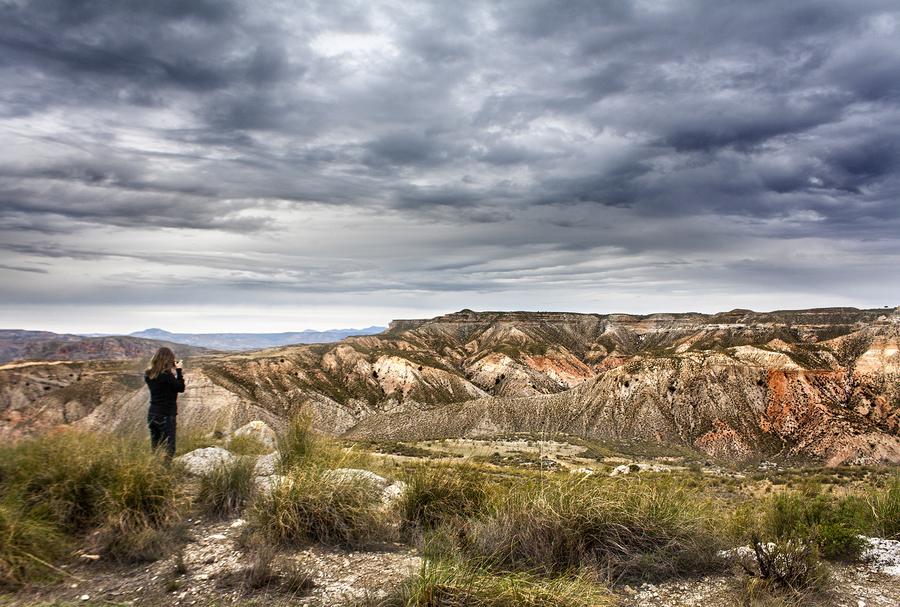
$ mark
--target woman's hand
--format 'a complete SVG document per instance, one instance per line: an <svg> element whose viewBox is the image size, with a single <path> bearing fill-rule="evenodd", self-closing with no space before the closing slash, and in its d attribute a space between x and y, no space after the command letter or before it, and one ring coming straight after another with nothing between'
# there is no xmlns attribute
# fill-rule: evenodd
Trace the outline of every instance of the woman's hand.
<svg viewBox="0 0 900 607"><path fill-rule="evenodd" d="M183 370L183 361L181 360L179 360L175 362L175 368L179 370Z"/></svg>

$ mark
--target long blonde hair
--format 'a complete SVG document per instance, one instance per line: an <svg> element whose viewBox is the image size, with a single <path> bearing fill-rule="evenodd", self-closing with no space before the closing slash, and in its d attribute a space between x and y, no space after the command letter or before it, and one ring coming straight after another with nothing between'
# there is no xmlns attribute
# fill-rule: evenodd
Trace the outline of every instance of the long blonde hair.
<svg viewBox="0 0 900 607"><path fill-rule="evenodd" d="M174 367L176 360L174 353L170 348L164 346L159 348L152 358L150 363L150 367L145 371L146 375L151 379L155 379L162 373Z"/></svg>

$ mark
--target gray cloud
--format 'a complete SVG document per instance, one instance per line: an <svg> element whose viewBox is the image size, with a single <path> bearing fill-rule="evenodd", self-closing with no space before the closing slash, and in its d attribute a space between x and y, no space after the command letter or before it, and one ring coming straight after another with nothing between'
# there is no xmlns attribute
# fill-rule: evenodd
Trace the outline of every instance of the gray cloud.
<svg viewBox="0 0 900 607"><path fill-rule="evenodd" d="M237 294L259 306L300 292L328 303L341 294L362 293L386 310L399 298L457 297L466 306L547 307L555 296L592 306L642 296L650 308L665 309L671 294L695 288L721 294L703 301L729 303L732 294L760 302L801 301L871 304L898 298L892 275L900 231L900 9L890 0L732 3L700 0L676 6L655 3L514 1L443 3L124 2L93 0L8 0L0 5L0 132L7 144L0 152L0 230L4 234L3 295L9 302L40 303L65 292L74 301L135 303L166 289L197 305L230 302ZM815 249L831 270L822 272L789 252Z"/></svg>

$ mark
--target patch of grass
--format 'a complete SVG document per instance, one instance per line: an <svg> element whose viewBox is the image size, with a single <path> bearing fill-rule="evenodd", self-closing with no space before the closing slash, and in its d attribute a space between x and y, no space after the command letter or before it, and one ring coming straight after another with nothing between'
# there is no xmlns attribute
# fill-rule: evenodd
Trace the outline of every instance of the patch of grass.
<svg viewBox="0 0 900 607"><path fill-rule="evenodd" d="M449 607L604 607L615 605L615 600L605 588L578 576L542 578L524 573L494 573L452 561L440 560L426 562L418 574L414 575L392 594L381 601L369 601L369 605L381 607L406 607L410 606Z"/></svg>
<svg viewBox="0 0 900 607"><path fill-rule="evenodd" d="M381 510L380 487L364 478L337 473L317 467L294 468L282 481L275 484L270 493L255 500L249 514L252 527L260 534L276 544L303 544L311 542L347 547L364 546L388 539L392 536L385 512Z"/></svg>
<svg viewBox="0 0 900 607"><path fill-rule="evenodd" d="M589 567L612 579L655 579L719 569L724 565L717 553L722 544L711 511L704 500L674 484L661 481L651 483L636 479L555 479L545 486L534 483L512 490L489 517L472 523L470 543L465 549L474 558L494 568L552 575Z"/></svg>
<svg viewBox="0 0 900 607"><path fill-rule="evenodd" d="M175 473L156 455L125 449L113 480L106 489L102 506L104 515L99 534L101 552L116 560L126 562L153 560L160 558L166 553L170 530L180 519Z"/></svg>
<svg viewBox="0 0 900 607"><path fill-rule="evenodd" d="M198 449L216 446L220 446L222 442L222 438L217 438L215 433L202 432L190 429L184 430L179 429L177 434L176 449L175 456L180 456Z"/></svg>
<svg viewBox="0 0 900 607"><path fill-rule="evenodd" d="M276 547L257 536L252 539L249 549L249 564L241 569L227 573L219 578L218 583L220 587L235 587L247 590L270 589L277 589L297 595L306 594L314 585L312 577L294 561L280 569L274 566L277 555Z"/></svg>
<svg viewBox="0 0 900 607"><path fill-rule="evenodd" d="M178 520L176 485L176 473L159 454L152 453L147 444L108 436L66 430L0 448L0 481L3 492L19 496L24 512L29 515L39 511L41 520L47 520L69 535L78 536L97 530L97 548L109 557L118 560L147 559L161 553L165 543L161 534Z"/></svg>
<svg viewBox="0 0 900 607"><path fill-rule="evenodd" d="M406 529L431 529L452 519L473 517L484 509L489 494L486 479L476 470L467 466L422 466L413 470L406 479L406 487L398 503L401 519L401 525Z"/></svg>
<svg viewBox="0 0 900 607"><path fill-rule="evenodd" d="M307 415L301 414L292 418L278 438L279 467L284 473L298 467L354 467L363 468L370 466L370 455L352 446L343 448L334 441L315 432L312 426L312 419Z"/></svg>
<svg viewBox="0 0 900 607"><path fill-rule="evenodd" d="M896 473L888 482L886 487L882 490L872 492L868 499L874 518L874 531L878 536L888 539L900 539L900 473Z"/></svg>
<svg viewBox="0 0 900 607"><path fill-rule="evenodd" d="M208 474L201 477L197 501L204 512L213 516L222 517L234 516L241 512L251 499L256 488L255 483L255 459L248 457L238 457L229 462L219 464Z"/></svg>
<svg viewBox="0 0 900 607"><path fill-rule="evenodd" d="M47 563L62 555L68 542L56 525L40 517L37 511L28 511L15 496L7 495L0 503L0 588L16 588L29 582L44 577L53 577L54 571Z"/></svg>
<svg viewBox="0 0 900 607"><path fill-rule="evenodd" d="M272 452L272 449L270 448L257 438L251 435L234 436L228 441L227 449L231 452L237 455L247 456L264 455Z"/></svg>

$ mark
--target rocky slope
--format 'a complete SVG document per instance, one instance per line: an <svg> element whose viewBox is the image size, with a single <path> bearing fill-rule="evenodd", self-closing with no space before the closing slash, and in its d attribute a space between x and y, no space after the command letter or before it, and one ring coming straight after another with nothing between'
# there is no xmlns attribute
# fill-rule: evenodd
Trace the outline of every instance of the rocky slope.
<svg viewBox="0 0 900 607"><path fill-rule="evenodd" d="M762 313L740 310L714 315L689 314L619 315L463 311L427 320L397 320L382 334L347 338L338 343L286 347L247 353L202 356L189 361L181 424L227 431L251 419L264 419L274 425L301 408L312 409L321 430L358 437L402 439L481 435L508 431L565 432L596 438L628 438L690 446L714 456L741 458L759 453L811 457L831 463L900 461L900 310L826 309ZM86 362L76 370L72 364L0 368L0 433L17 434L58 422L118 428L141 427L146 398L138 366L114 368ZM81 375L81 386L74 390L73 378Z"/></svg>

